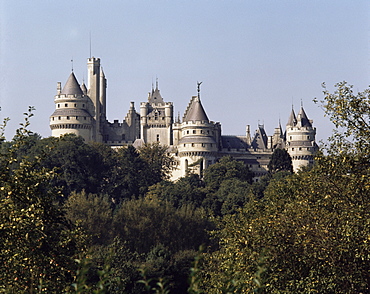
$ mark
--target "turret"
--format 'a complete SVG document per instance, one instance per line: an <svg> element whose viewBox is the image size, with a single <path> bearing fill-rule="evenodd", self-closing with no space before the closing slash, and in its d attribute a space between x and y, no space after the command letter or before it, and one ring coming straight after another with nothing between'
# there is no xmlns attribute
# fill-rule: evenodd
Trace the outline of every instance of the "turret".
<svg viewBox="0 0 370 294"><path fill-rule="evenodd" d="M217 154L219 147L219 143L221 132L221 127L219 123L215 123L209 120L200 100L199 92L197 96L192 97L183 117L183 121L177 128L179 129L178 154L179 154L181 170L178 176L185 176L188 172L187 167L192 168L192 172L202 175L202 171L210 165L216 162Z"/></svg>
<svg viewBox="0 0 370 294"><path fill-rule="evenodd" d="M317 150L317 145L315 141L316 132L316 128L312 126L313 121L309 120L302 106L297 116L295 116L293 109L290 116L286 128L286 148L291 157L292 157L293 169L295 171L299 170L300 167L309 165L313 163L313 158L314 154Z"/></svg>
<svg viewBox="0 0 370 294"><path fill-rule="evenodd" d="M72 133L83 137L87 142L92 140L92 128L94 123L91 100L83 92L73 72L72 72L62 90L61 87L61 83L57 82L57 93L54 99L55 105L55 110L50 119L50 127L52 131L52 136L58 137L65 134Z"/></svg>

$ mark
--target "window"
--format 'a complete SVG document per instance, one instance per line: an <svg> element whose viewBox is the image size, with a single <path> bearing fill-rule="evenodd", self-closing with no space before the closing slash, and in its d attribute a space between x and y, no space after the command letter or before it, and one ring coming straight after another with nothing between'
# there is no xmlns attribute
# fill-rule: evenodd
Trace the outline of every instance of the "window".
<svg viewBox="0 0 370 294"><path fill-rule="evenodd" d="M196 144L192 143L192 147L196 146L194 145Z"/></svg>
<svg viewBox="0 0 370 294"><path fill-rule="evenodd" d="M310 140L310 136L307 136L307 139Z"/></svg>
<svg viewBox="0 0 370 294"><path fill-rule="evenodd" d="M58 120L61 120L61 117L59 115Z"/></svg>
<svg viewBox="0 0 370 294"><path fill-rule="evenodd" d="M78 120L78 116L76 116L76 120Z"/></svg>
<svg viewBox="0 0 370 294"><path fill-rule="evenodd" d="M58 104L58 108L60 108L60 104Z"/></svg>
<svg viewBox="0 0 370 294"><path fill-rule="evenodd" d="M82 105L84 109L85 105L85 104Z"/></svg>
<svg viewBox="0 0 370 294"><path fill-rule="evenodd" d="M294 148L292 148L292 151L294 151Z"/></svg>
<svg viewBox="0 0 370 294"><path fill-rule="evenodd" d="M290 140L292 140L292 136L290 136Z"/></svg>
<svg viewBox="0 0 370 294"><path fill-rule="evenodd" d="M71 119L69 118L71 117L67 116L67 120Z"/></svg>
<svg viewBox="0 0 370 294"><path fill-rule="evenodd" d="M193 130L193 134L196 134L196 130Z"/></svg>
<svg viewBox="0 0 370 294"><path fill-rule="evenodd" d="M299 147L299 151L303 150L301 149L303 148Z"/></svg>
<svg viewBox="0 0 370 294"><path fill-rule="evenodd" d="M160 137L158 133L156 137L157 142L159 142L160 141Z"/></svg>
<svg viewBox="0 0 370 294"><path fill-rule="evenodd" d="M189 130L187 130L187 134L189 134Z"/></svg>
<svg viewBox="0 0 370 294"><path fill-rule="evenodd" d="M86 120L86 117L84 117L84 120Z"/></svg>
<svg viewBox="0 0 370 294"><path fill-rule="evenodd" d="M69 104L65 103L65 107L68 107L68 105Z"/></svg>
<svg viewBox="0 0 370 294"><path fill-rule="evenodd" d="M202 143L202 147L205 147L205 143Z"/></svg>
<svg viewBox="0 0 370 294"><path fill-rule="evenodd" d="M52 117L53 122L54 121L54 117Z"/></svg>
<svg viewBox="0 0 370 294"><path fill-rule="evenodd" d="M74 107L77 107L77 104L75 102Z"/></svg>
<svg viewBox="0 0 370 294"><path fill-rule="evenodd" d="M204 131L202 130L200 132L202 135Z"/></svg>
<svg viewBox="0 0 370 294"><path fill-rule="evenodd" d="M184 147L186 147L186 144L184 144Z"/></svg>

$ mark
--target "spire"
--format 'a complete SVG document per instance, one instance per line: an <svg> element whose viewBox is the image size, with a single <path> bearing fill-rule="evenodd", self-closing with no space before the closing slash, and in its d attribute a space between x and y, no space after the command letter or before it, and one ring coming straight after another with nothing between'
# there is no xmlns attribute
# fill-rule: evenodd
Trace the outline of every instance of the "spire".
<svg viewBox="0 0 370 294"><path fill-rule="evenodd" d="M302 105L299 112L297 116L298 124L299 122L302 127L312 127L312 125L305 112L303 108L303 105Z"/></svg>
<svg viewBox="0 0 370 294"><path fill-rule="evenodd" d="M84 95L87 95L87 89L85 84L84 81L81 85L81 89Z"/></svg>
<svg viewBox="0 0 370 294"><path fill-rule="evenodd" d="M69 77L61 93L61 94L70 95L83 95L83 93L77 80L73 72L72 72Z"/></svg>
<svg viewBox="0 0 370 294"><path fill-rule="evenodd" d="M162 103L164 102L163 98L160 93L160 90L158 88L158 78L156 78L156 87L154 90L153 85L153 80L152 83L152 89L151 93L149 92L148 98L148 102L151 103Z"/></svg>
<svg viewBox="0 0 370 294"><path fill-rule="evenodd" d="M183 121L209 121L204 109L198 96L193 96L185 113Z"/></svg>
<svg viewBox="0 0 370 294"><path fill-rule="evenodd" d="M287 123L287 126L295 126L297 122L297 121L293 108L292 109L289 119Z"/></svg>

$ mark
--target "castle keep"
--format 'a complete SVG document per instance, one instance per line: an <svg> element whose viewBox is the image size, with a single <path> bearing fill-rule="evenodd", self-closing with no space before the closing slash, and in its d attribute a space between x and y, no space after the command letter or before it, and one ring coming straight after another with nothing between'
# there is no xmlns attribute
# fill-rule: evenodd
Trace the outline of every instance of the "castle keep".
<svg viewBox="0 0 370 294"><path fill-rule="evenodd" d="M297 115L292 109L284 132L280 123L271 136L267 136L263 125L259 125L255 133L251 135L250 126L246 125L246 132L244 136L236 136L222 135L220 122L210 121L200 100L200 83L198 83L198 95L191 98L182 118L174 120L173 103L164 101L156 84L148 95L147 101L140 104L140 112L136 111L133 101L124 120L120 122L116 120L109 122L106 116L106 105L107 101L106 92L107 82L99 58L91 57L88 61L88 79L87 86L83 83L79 84L73 72L63 87L59 81L57 85L57 93L54 98L55 110L50 119L50 127L52 131L52 135L57 137L69 133L73 133L84 138L86 142L102 142L116 148L130 144L137 148L146 143L158 142L169 147L169 151L177 161L177 166L172 175L173 180L186 175L188 170L198 173L214 163L223 156L230 155L235 159L242 161L255 173L256 179L265 174L273 151L277 148L284 148L291 154L294 171L313 162L313 155L317 149L315 141L316 129L308 118L302 106Z"/></svg>

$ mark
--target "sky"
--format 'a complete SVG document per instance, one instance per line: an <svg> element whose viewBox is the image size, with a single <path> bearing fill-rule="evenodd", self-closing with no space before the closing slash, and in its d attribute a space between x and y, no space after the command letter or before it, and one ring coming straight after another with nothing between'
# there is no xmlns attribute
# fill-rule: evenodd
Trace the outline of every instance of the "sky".
<svg viewBox="0 0 370 294"><path fill-rule="evenodd" d="M322 85L324 81L330 91L334 91L334 84L344 80L353 85L356 91L361 91L369 86L370 68L370 1L314 0L269 1L259 0L160 0L82 1L0 0L0 119L10 118L5 134L7 139L11 139L29 106L35 107L30 129L44 137L50 137L49 116L53 113L57 82L65 84L72 69L80 83L87 79L87 59L90 55L100 58L108 82L107 95L107 112L109 121L116 119L123 120L133 100L138 112L140 103L147 100L147 94L157 79L162 96L165 101L174 103L175 113L182 116L192 96L197 94L197 81L201 82L201 101L210 120L221 122L223 135L245 135L246 124L255 130L259 124L264 124L267 134L271 136L280 121L285 128L292 106L297 114L301 104L317 129L317 141L326 140L330 135L333 127L320 106L313 103L314 98L323 99Z"/></svg>

